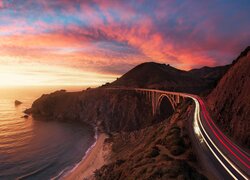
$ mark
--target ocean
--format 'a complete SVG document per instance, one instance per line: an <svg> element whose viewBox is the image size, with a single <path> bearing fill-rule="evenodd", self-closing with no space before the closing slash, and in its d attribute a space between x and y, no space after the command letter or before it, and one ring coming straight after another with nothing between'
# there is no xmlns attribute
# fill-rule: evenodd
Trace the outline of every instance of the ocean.
<svg viewBox="0 0 250 180"><path fill-rule="evenodd" d="M13 88L0 88L0 179L56 179L61 177L74 168L83 158L88 150L95 141L95 133L93 129L86 125L81 125L58 122L35 120L30 116L28 119L22 118L24 109L31 107L33 101L43 94L52 92L59 89L56 87L48 87L44 88L38 87ZM72 91L81 90L83 89L75 87L73 88L66 88L67 90ZM14 102L16 99L24 103L16 107Z"/></svg>

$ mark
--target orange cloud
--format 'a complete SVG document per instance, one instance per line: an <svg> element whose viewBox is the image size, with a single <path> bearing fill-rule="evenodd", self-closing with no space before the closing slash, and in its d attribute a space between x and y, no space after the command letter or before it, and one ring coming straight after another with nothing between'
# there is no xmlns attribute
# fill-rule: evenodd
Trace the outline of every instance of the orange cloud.
<svg viewBox="0 0 250 180"><path fill-rule="evenodd" d="M87 39L80 37L75 37L70 35L60 34L52 33L54 34L37 34L19 35L15 35L5 36L1 37L0 44L0 46L5 46L3 45L11 46L13 45L23 47L82 47L87 43Z"/></svg>
<svg viewBox="0 0 250 180"><path fill-rule="evenodd" d="M0 0L0 55L2 70L15 65L22 67L24 71L31 71L38 67L42 66L44 70L33 72L41 78L42 74L48 78L48 74L58 79L57 82L63 82L62 76L66 84L73 80L70 74L75 71L81 75L88 76L80 72L93 73L107 77L119 76L137 64L147 61L154 61L171 65L186 70L203 66L211 66L229 63L240 50L249 43L249 11L239 10L233 6L238 3L228 3L226 8L222 2L215 5L208 2L184 2L180 5L176 2L162 1L110 1L88 0L84 1L72 0L53 1L41 0L32 3L28 0L12 2ZM52 66L55 70L61 72L54 74L48 66ZM67 78L59 74L67 69ZM14 75L16 71L22 74L19 68L11 70ZM205 10L208 5L212 7L212 11ZM232 7L236 11L231 14L231 9L227 7ZM52 79L46 83L53 83ZM76 77L75 83L80 80ZM44 79L38 81L45 83ZM238 25L232 27L232 23ZM33 64L32 68L29 64Z"/></svg>

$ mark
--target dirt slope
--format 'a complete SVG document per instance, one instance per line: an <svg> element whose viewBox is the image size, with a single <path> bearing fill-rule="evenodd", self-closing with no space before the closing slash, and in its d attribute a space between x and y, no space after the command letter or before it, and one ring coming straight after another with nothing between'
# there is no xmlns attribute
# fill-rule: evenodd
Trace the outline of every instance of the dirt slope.
<svg viewBox="0 0 250 180"><path fill-rule="evenodd" d="M233 65L222 78L216 87L211 93L208 97L208 103L210 107L213 112L212 114L217 121L222 130L223 130L237 142L246 146L250 149L250 46L244 51L243 51L239 57L233 62Z"/></svg>

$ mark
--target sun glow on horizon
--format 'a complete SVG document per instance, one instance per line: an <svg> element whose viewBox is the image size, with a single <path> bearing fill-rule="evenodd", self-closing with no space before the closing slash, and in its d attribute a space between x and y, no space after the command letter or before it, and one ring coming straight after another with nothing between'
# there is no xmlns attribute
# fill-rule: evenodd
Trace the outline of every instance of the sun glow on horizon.
<svg viewBox="0 0 250 180"><path fill-rule="evenodd" d="M106 83L106 82L110 82L116 79L119 75L105 74L94 72L90 72L81 70L76 68L72 68L63 66L56 66L39 63L18 63L11 61L7 63L0 63L0 87L13 86L87 86L94 87L99 86ZM1 62L1 57L0 60Z"/></svg>
<svg viewBox="0 0 250 180"><path fill-rule="evenodd" d="M150 1L140 2L132 0L124 1L74 1L40 0L34 1L26 0L18 1L0 0L0 86L27 86L34 85L38 86L49 85L73 85L98 86L107 82L111 82L137 65L146 62L155 62L168 64L179 69L188 70L205 66L216 66L228 64L235 58L242 49L249 45L250 29L249 19L250 13L249 9L250 1L243 3L237 1L229 2L225 0L216 3L199 1L186 2L172 1ZM232 23L238 25L232 27ZM209 10L203 7L210 7Z"/></svg>

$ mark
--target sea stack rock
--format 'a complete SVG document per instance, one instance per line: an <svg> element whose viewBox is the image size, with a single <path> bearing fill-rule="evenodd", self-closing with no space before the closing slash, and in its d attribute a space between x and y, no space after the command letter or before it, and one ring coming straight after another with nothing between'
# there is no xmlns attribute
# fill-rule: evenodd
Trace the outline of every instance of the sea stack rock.
<svg viewBox="0 0 250 180"><path fill-rule="evenodd" d="M21 117L24 118L26 119L29 118L29 115L25 115Z"/></svg>
<svg viewBox="0 0 250 180"><path fill-rule="evenodd" d="M15 100L14 104L15 102L15 106L18 106L22 104L22 102L17 100Z"/></svg>

